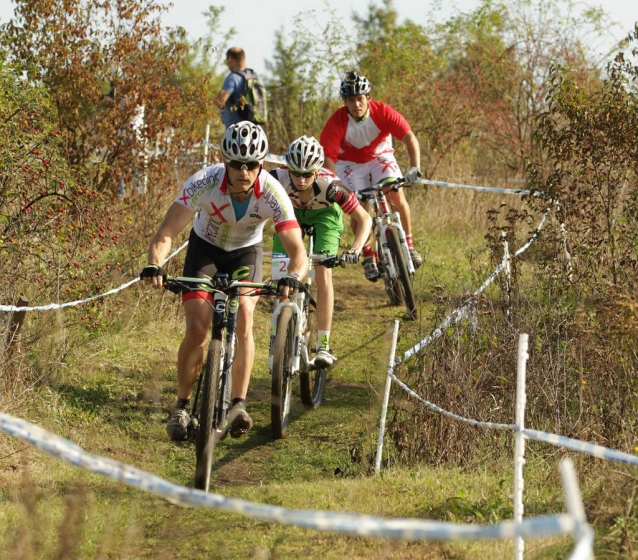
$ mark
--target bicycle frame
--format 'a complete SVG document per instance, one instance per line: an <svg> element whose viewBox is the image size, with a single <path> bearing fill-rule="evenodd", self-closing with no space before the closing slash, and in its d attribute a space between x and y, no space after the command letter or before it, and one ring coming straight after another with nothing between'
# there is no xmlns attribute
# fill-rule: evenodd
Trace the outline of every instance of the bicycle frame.
<svg viewBox="0 0 638 560"><path fill-rule="evenodd" d="M239 305L240 292L241 288L253 288L257 290L273 290L273 295L275 288L262 283L235 281L227 282L227 275L217 274L213 280L203 279L196 279L177 276L169 278L172 283L188 286L198 285L208 292L213 294L213 313L211 327L211 335L214 336L216 332L225 329L222 366L220 374L220 384L224 391L223 398L223 408L218 412L219 416L218 421L225 416L225 412L230 408L232 388L232 365L234 361L236 349L236 334ZM203 375L199 375L192 409L197 411L197 407ZM219 284L225 284L221 290ZM217 426L217 432L222 428Z"/></svg>
<svg viewBox="0 0 638 560"><path fill-rule="evenodd" d="M271 323L270 348L269 355L269 368L272 372L273 362L272 347L276 333L279 316L284 308L288 307L293 309L295 326L294 353L292 363L292 376L296 375L302 368L305 371L309 369L311 360L307 345L303 342L303 338L306 326L306 316L305 312L309 303L309 297L305 290L299 290L295 295L291 301L283 301L279 300L273 312ZM304 284L309 291L314 275L314 261L313 257L314 241L313 235L309 235L308 248L308 272Z"/></svg>
<svg viewBox="0 0 638 560"><path fill-rule="evenodd" d="M398 212L391 212L390 208L382 188L374 188L373 208L375 215L373 219L373 230L377 245L377 251L384 268L392 279L396 279L398 275L393 263L387 241L389 229L395 229L398 233L402 252L410 274L414 274L415 270L409 251L405 232L402 226L400 216Z"/></svg>

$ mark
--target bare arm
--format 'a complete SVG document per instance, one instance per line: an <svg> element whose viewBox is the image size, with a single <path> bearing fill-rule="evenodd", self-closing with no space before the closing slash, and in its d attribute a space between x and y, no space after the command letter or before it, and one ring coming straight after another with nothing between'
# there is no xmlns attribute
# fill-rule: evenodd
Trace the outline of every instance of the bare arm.
<svg viewBox="0 0 638 560"><path fill-rule="evenodd" d="M290 260L288 268L288 272L294 273L298 274L303 279L307 273L308 267L308 262L305 248L301 234L301 228L291 228L278 232L279 238L287 255L289 256Z"/></svg>
<svg viewBox="0 0 638 560"><path fill-rule="evenodd" d="M414 167L420 170L420 146L418 140L413 132L409 131L401 140L401 141L406 147L408 154L410 163L410 167Z"/></svg>
<svg viewBox="0 0 638 560"><path fill-rule="evenodd" d="M356 222L356 235L353 243L351 249L361 251L368 239L370 234L372 223L371 215L359 204L355 210L350 215L352 219Z"/></svg>
<svg viewBox="0 0 638 560"><path fill-rule="evenodd" d="M336 174L336 170L335 163L331 158L327 157L325 157L323 167L331 171Z"/></svg>
<svg viewBox="0 0 638 560"><path fill-rule="evenodd" d="M175 202L169 208L162 223L151 240L148 250L148 263L160 266L168 255L171 248L173 239L193 220L193 212L187 208ZM160 277L146 279L153 282L153 287L160 288L162 280Z"/></svg>
<svg viewBox="0 0 638 560"><path fill-rule="evenodd" d="M221 109L223 107L230 96L229 92L223 89L221 89L217 95L214 100L214 102L217 107Z"/></svg>

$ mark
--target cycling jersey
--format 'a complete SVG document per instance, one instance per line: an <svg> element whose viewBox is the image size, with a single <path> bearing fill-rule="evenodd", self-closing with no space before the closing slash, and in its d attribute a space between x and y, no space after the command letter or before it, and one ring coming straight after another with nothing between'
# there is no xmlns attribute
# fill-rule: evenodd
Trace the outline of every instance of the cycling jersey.
<svg viewBox="0 0 638 560"><path fill-rule="evenodd" d="M228 180L224 164L217 164L198 171L187 180L175 202L197 213L194 222L193 229L198 236L213 245L226 251L230 251L262 242L265 223L268 219L273 219L276 232L299 227L292 204L283 187L274 177L262 169L257 177L246 213L238 220L235 214L228 189Z"/></svg>
<svg viewBox="0 0 638 560"><path fill-rule="evenodd" d="M337 110L327 121L320 135L320 142L324 148L325 156L334 162L345 161L356 163L366 163L380 156L393 154L392 137L401 140L411 129L404 117L393 108L379 101L369 100L369 114L359 122L350 115L345 106Z"/></svg>
<svg viewBox="0 0 638 560"><path fill-rule="evenodd" d="M310 188L312 189L312 196L306 204L301 203L299 196L299 192L294 187L287 168L279 168L270 172L282 185L290 198L295 210L315 210L327 208L334 203L338 204L346 214L352 214L359 205L356 195L343 184L334 173L327 169L323 168L316 174L315 180Z"/></svg>

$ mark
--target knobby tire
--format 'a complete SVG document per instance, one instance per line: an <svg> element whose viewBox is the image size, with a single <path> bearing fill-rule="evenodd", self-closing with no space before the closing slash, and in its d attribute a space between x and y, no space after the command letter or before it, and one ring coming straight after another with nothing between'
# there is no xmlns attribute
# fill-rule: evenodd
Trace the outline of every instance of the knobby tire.
<svg viewBox="0 0 638 560"><path fill-rule="evenodd" d="M271 422L274 439L280 439L284 437L289 417L292 385L292 360L294 353L295 322L293 316L293 309L285 306L278 317L277 328L273 348L273 360L271 392Z"/></svg>
<svg viewBox="0 0 638 560"><path fill-rule="evenodd" d="M384 256L383 256L383 246L381 236L381 232L379 232L376 237L376 246L379 253L379 268L384 281L385 289L390 301L391 305L397 306L402 304L399 282L397 278L392 278L390 275L389 269L386 265Z"/></svg>
<svg viewBox="0 0 638 560"><path fill-rule="evenodd" d="M402 250L398 233L396 229L393 228L388 231L388 244L394 263L397 274L397 293L400 287L400 298L406 306L410 319L415 320L417 317L417 312L416 301L410 273Z"/></svg>
<svg viewBox="0 0 638 560"><path fill-rule="evenodd" d="M223 426L223 409L222 405L223 393L219 387L223 361L223 354L222 331L215 329L209 345L200 397L201 403L199 418L199 425L196 443L196 468L194 485L197 489L208 491L209 489L214 449L216 442L216 432L220 422Z"/></svg>
<svg viewBox="0 0 638 560"><path fill-rule="evenodd" d="M319 407L322 401L324 391L326 382L327 368L320 368L318 369L308 369L300 372L300 394L302 402L308 408L313 410ZM314 309L307 308L306 313L306 326L304 334L304 342L309 354L312 341L317 340L316 319L316 313Z"/></svg>

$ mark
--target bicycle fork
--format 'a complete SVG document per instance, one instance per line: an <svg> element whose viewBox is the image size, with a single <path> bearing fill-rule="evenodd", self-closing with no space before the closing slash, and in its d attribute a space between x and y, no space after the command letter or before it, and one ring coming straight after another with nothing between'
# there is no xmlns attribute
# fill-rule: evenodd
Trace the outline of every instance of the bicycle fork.
<svg viewBox="0 0 638 560"><path fill-rule="evenodd" d="M223 346L224 355L222 361L222 370L220 373L220 385L223 391L223 410L228 411L230 407L232 395L232 379L231 370L235 355L237 316L239 306L239 302L238 298L228 298L225 293L215 292L214 298L213 325L218 326L226 327L225 336L225 340ZM225 312L228 307L228 313Z"/></svg>
<svg viewBox="0 0 638 560"><path fill-rule="evenodd" d="M301 350L304 345L302 344L303 332L304 327L299 305L303 305L304 293L297 293L293 302L278 303L271 320L271 329L269 349L269 369L272 373L273 363L273 347L278 325L278 320L282 309L289 307L293 309L294 331L293 354L291 371L292 375L296 375L300 368L302 354ZM308 358L306 349L306 356L304 362Z"/></svg>

